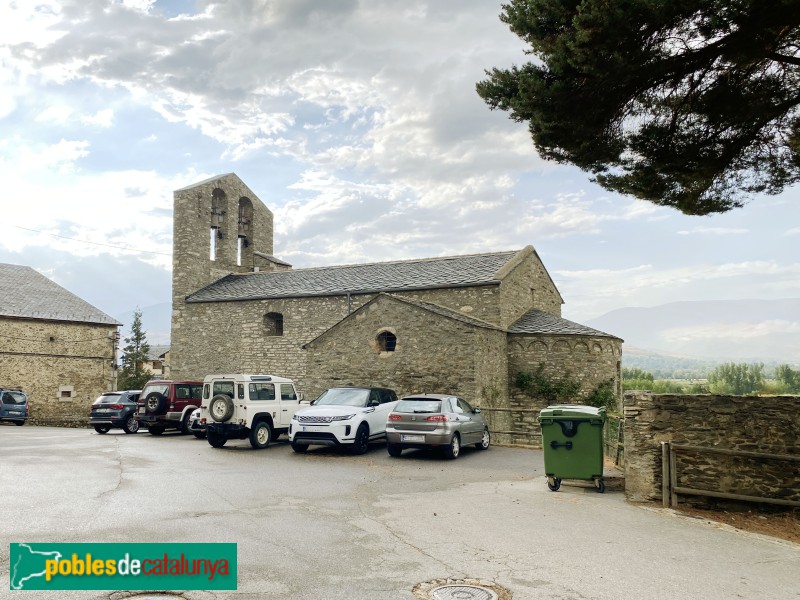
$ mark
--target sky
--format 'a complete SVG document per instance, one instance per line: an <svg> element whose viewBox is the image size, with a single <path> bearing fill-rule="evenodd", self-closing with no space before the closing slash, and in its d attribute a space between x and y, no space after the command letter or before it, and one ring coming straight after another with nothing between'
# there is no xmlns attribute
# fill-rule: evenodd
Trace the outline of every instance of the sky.
<svg viewBox="0 0 800 600"><path fill-rule="evenodd" d="M219 174L235 172L275 214L275 255L297 268L512 250L534 245L565 300L562 316L582 323L617 308L691 300L800 298L800 189L796 186L777 196L754 197L743 209L699 218L603 190L579 169L545 161L536 154L525 124L513 122L503 111L491 111L474 90L487 69L527 63L524 44L499 19L501 2L469 0L238 0L230 3L195 0L7 0L0 4L0 176L4 189L0 227L0 262L31 266L111 316L171 300L172 191Z"/></svg>

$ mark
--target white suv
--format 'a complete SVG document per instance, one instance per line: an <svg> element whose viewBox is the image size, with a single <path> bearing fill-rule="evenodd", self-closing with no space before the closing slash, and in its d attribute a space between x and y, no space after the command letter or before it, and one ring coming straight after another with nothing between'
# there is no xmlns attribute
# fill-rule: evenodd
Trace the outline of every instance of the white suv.
<svg viewBox="0 0 800 600"><path fill-rule="evenodd" d="M266 448L271 441L287 431L293 416L300 406L302 395L297 393L292 380L271 375L223 374L204 377L200 421L206 427L206 436L210 445L216 448L222 447L228 439L248 439L254 448Z"/></svg>
<svg viewBox="0 0 800 600"><path fill-rule="evenodd" d="M293 450L300 453L305 452L309 445L350 445L354 454L362 454L366 452L370 441L384 438L388 415L394 408L398 401L396 393L392 389L379 388L343 387L328 389L307 408L302 409L295 413L289 428L289 436Z"/></svg>

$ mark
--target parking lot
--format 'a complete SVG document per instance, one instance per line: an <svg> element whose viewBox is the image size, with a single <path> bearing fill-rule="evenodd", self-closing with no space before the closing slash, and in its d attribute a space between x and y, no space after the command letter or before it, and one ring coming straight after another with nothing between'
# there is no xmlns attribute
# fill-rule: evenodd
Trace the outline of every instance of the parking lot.
<svg viewBox="0 0 800 600"><path fill-rule="evenodd" d="M547 490L540 450L494 447L485 453L467 448L455 462L422 451L408 451L400 458L390 458L383 443L374 443L362 457L320 447L304 455L294 454L284 438L264 450L253 450L246 441L231 441L222 449L213 449L205 441L175 433L126 435L118 429L101 436L92 430L0 425L0 493L3 510L0 531L0 590L9 590L9 542L235 542L238 546L238 590L234 592L176 592L188 599L414 599L414 585L435 580L484 580L508 590L514 599L643 598L800 598L800 546L682 516L661 507L629 505L619 489L600 494L584 487L565 485L556 494ZM0 597L59 598L122 598L124 594L109 592L0 592Z"/></svg>

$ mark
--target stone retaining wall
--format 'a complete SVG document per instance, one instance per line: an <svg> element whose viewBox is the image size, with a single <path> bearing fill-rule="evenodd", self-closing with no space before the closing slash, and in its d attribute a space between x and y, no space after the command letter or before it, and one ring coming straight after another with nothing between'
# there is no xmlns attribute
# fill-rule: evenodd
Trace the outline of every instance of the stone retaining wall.
<svg viewBox="0 0 800 600"><path fill-rule="evenodd" d="M774 454L800 455L800 396L740 397L733 396L653 394L645 392L629 392L624 395L626 494L629 500L638 501L662 500L662 474L661 441L671 441L678 444ZM756 495L800 501L800 463L689 452L681 452L677 455L680 486L746 495Z"/></svg>

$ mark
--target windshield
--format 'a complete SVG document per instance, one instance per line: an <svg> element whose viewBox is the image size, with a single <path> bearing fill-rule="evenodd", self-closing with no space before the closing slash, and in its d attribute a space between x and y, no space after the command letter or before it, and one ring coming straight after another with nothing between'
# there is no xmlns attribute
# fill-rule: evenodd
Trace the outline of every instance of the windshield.
<svg viewBox="0 0 800 600"><path fill-rule="evenodd" d="M145 398L151 393L156 392L166 396L168 393L169 388L168 384L147 384L141 394L140 398Z"/></svg>
<svg viewBox="0 0 800 600"><path fill-rule="evenodd" d="M359 407L366 407L369 394L369 390L364 389L346 388L332 388L324 392L314 403L315 406L328 405L337 405Z"/></svg>
<svg viewBox="0 0 800 600"><path fill-rule="evenodd" d="M394 412L405 413L436 413L441 412L441 400L421 399L415 399L413 398L401 400L395 407Z"/></svg>

